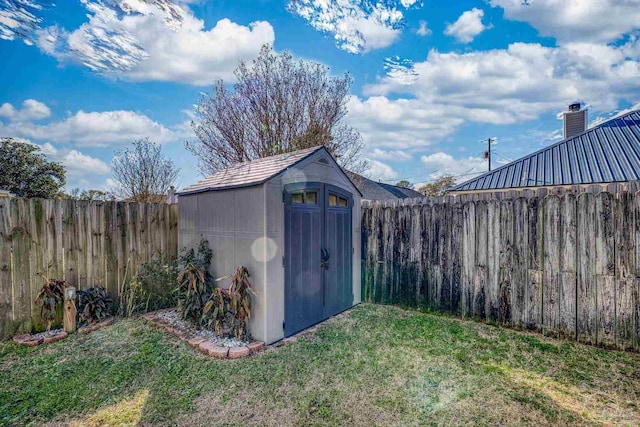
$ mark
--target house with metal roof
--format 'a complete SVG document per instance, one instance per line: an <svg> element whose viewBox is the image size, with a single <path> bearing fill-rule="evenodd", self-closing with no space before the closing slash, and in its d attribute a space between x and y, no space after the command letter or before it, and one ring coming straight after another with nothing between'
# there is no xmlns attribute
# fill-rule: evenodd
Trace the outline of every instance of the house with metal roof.
<svg viewBox="0 0 640 427"><path fill-rule="evenodd" d="M567 114L572 121L577 110L565 113L565 138L554 144L451 188L452 194L464 194L564 186L586 186L594 184L624 183L640 179L640 111L633 111L602 123L586 130L586 113L581 125L574 122L567 123Z"/></svg>
<svg viewBox="0 0 640 427"><path fill-rule="evenodd" d="M360 206L361 194L325 147L317 147L245 162L220 171L180 191L178 234L180 247L194 248L202 237L208 240L213 251L212 272L215 278L231 273L241 264L248 269L255 294L252 298L252 313L249 329L254 338L270 343L293 334L353 306L360 302L360 253L361 247Z"/></svg>
<svg viewBox="0 0 640 427"><path fill-rule="evenodd" d="M352 172L347 171L347 174L351 179L355 186L359 189L362 194L362 200L367 200L371 201L413 198L421 198L425 196L412 189L374 181L363 176Z"/></svg>

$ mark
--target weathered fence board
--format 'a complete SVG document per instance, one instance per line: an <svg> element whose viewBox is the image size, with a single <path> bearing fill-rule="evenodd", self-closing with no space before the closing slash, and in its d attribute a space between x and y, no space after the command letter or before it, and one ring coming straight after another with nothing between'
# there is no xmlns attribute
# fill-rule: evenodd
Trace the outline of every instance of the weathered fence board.
<svg viewBox="0 0 640 427"><path fill-rule="evenodd" d="M80 289L95 286L105 287L113 296L117 295L125 274L130 279L141 263L149 261L152 257L161 255L170 261L177 256L177 205L112 202L89 202L85 201L8 198L0 198L0 339L22 331L42 328L35 299L46 278L61 278ZM130 205L134 205L130 215Z"/></svg>
<svg viewBox="0 0 640 427"><path fill-rule="evenodd" d="M10 199L6 198L0 198L0 336L7 336L12 328L12 314L13 310L12 283L11 277L12 271L11 267L12 263L11 238L13 227L10 212Z"/></svg>
<svg viewBox="0 0 640 427"><path fill-rule="evenodd" d="M576 198L574 194L569 193L562 198L560 210L560 271L558 293L558 302L559 314L557 327L559 336L565 338L576 339L576 310L577 262L576 253L577 211Z"/></svg>
<svg viewBox="0 0 640 427"><path fill-rule="evenodd" d="M31 285L32 277L32 262L30 252L30 247L31 241L29 232L31 219L28 201L23 199L11 199L11 215L14 219L13 222L13 229L11 233L12 254L13 256L11 274L12 272L11 293L13 302L12 313L12 320L17 321L25 321L30 329L32 325L31 321L33 312L37 313L36 307L31 304L37 294L36 290L32 293Z"/></svg>
<svg viewBox="0 0 640 427"><path fill-rule="evenodd" d="M614 211L614 196L609 193L602 192L596 195L596 225L595 229L596 239L596 255L595 260L597 315L597 341L599 345L610 347L615 346L615 278Z"/></svg>
<svg viewBox="0 0 640 427"><path fill-rule="evenodd" d="M528 253L529 249L528 244L529 219L527 201L525 198L517 198L514 203L514 241L511 265L512 269L511 286L511 311L512 323L517 326L524 328L526 325L526 292L529 279L528 272Z"/></svg>
<svg viewBox="0 0 640 427"><path fill-rule="evenodd" d="M625 350L634 348L636 339L634 335L635 323L635 299L634 290L636 282L635 257L635 221L633 203L633 195L626 192L622 192L617 195L615 202L615 262L616 284L615 288L616 300L615 314L616 324L616 341L618 348Z"/></svg>
<svg viewBox="0 0 640 427"><path fill-rule="evenodd" d="M499 284L498 291L498 322L509 325L512 321L511 300L513 268L514 221L514 211L513 202L507 199L501 201L500 208L500 219L499 262L498 266L499 270L498 279Z"/></svg>
<svg viewBox="0 0 640 427"><path fill-rule="evenodd" d="M450 253L451 259L450 265L451 265L450 277L451 283L451 305L450 312L455 315L460 315L462 307L461 299L462 297L462 280L463 236L463 205L458 202L453 205L451 220L452 224L450 232L451 234L451 249Z"/></svg>
<svg viewBox="0 0 640 427"><path fill-rule="evenodd" d="M634 216L634 229L635 235L634 239L635 245L635 260L633 265L635 269L636 278L633 289L634 299L634 318L636 322L634 330L635 346L635 350L640 350L640 192L636 192L634 196L633 208Z"/></svg>
<svg viewBox="0 0 640 427"><path fill-rule="evenodd" d="M523 328L540 330L548 334L587 343L623 349L640 348L640 193L576 192L541 191L517 197L467 199L464 203L447 199L419 200L391 203L363 204L363 293L365 300L426 308Z"/></svg>
<svg viewBox="0 0 640 427"><path fill-rule="evenodd" d="M419 308L428 308L429 304L430 288L429 283L431 283L432 279L430 275L431 269L430 255L431 251L430 245L431 241L431 234L430 229L432 221L431 210L431 203L426 203L421 205L421 219L420 224L422 244L421 269L420 298L418 304Z"/></svg>
<svg viewBox="0 0 640 427"><path fill-rule="evenodd" d="M595 242L596 238L595 231L596 216L595 205L595 196L589 192L578 195L578 202L577 214L578 218L577 235L577 333L579 341L591 344L597 344L597 309L595 263Z"/></svg>
<svg viewBox="0 0 640 427"><path fill-rule="evenodd" d="M488 277L487 271L488 265L487 259L488 253L487 249L488 245L488 205L487 201L480 201L476 203L476 214L475 235L476 239L475 262L475 267L473 273L474 290L473 301L473 314L476 318L484 320L486 315L486 292Z"/></svg>
<svg viewBox="0 0 640 427"><path fill-rule="evenodd" d="M558 332L559 314L559 289L560 263L560 199L556 196L550 196L545 200L543 212L544 217L543 224L544 259L543 264L542 305L542 316L543 332L554 335Z"/></svg>
<svg viewBox="0 0 640 427"><path fill-rule="evenodd" d="M487 279L485 293L486 297L485 306L485 312L488 319L494 319L498 322L500 307L500 272L501 250L501 223L500 200L489 200L487 206L487 266L486 273Z"/></svg>
<svg viewBox="0 0 640 427"><path fill-rule="evenodd" d="M410 272L408 280L410 284L409 288L410 292L409 300L409 305L419 308L420 302L421 268L422 257L421 228L421 205L417 204L414 204L411 209L410 242L410 251L409 258Z"/></svg>
<svg viewBox="0 0 640 427"><path fill-rule="evenodd" d="M474 202L468 202L463 205L463 217L462 244L463 248L462 265L462 317L473 317L474 313L474 298L475 294L474 287L475 256L476 252L476 239L475 228L476 206Z"/></svg>
<svg viewBox="0 0 640 427"><path fill-rule="evenodd" d="M526 328L540 330L542 326L542 310L543 244L543 212L540 208L538 198L530 199L529 208L528 255L527 263L528 269L528 285L526 289L525 309L526 315Z"/></svg>

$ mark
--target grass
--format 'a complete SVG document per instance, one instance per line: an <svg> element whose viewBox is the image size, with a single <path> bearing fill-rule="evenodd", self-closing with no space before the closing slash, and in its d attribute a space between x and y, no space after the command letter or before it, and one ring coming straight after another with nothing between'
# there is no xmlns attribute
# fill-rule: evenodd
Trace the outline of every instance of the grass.
<svg viewBox="0 0 640 427"><path fill-rule="evenodd" d="M51 345L28 349L9 342L0 344L0 425L70 425L74 426L179 425L362 425L484 425L542 426L547 425L640 425L640 356L549 339L545 337L447 317L386 306L364 304L288 344L239 361L217 361L204 356L140 320L125 320L85 336L73 336Z"/></svg>

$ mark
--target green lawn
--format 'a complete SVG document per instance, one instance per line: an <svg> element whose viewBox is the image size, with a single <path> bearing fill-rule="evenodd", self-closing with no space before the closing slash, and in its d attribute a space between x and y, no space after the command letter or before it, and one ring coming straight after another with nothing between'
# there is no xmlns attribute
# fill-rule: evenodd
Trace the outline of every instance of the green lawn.
<svg viewBox="0 0 640 427"><path fill-rule="evenodd" d="M208 358L140 320L122 321L86 336L74 336L48 346L27 349L8 342L0 344L0 425L8 425L218 425L403 425L640 425L640 355L610 351L448 317L376 305L361 305L295 341L240 361L219 361Z"/></svg>

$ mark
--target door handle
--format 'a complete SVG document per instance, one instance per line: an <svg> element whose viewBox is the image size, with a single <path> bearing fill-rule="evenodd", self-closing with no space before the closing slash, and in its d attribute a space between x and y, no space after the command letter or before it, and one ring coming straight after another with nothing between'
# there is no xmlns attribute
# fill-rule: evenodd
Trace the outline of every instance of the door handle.
<svg viewBox="0 0 640 427"><path fill-rule="evenodd" d="M321 268L329 269L329 261L330 255L328 249L324 248L322 249L321 250L321 265L320 263Z"/></svg>

